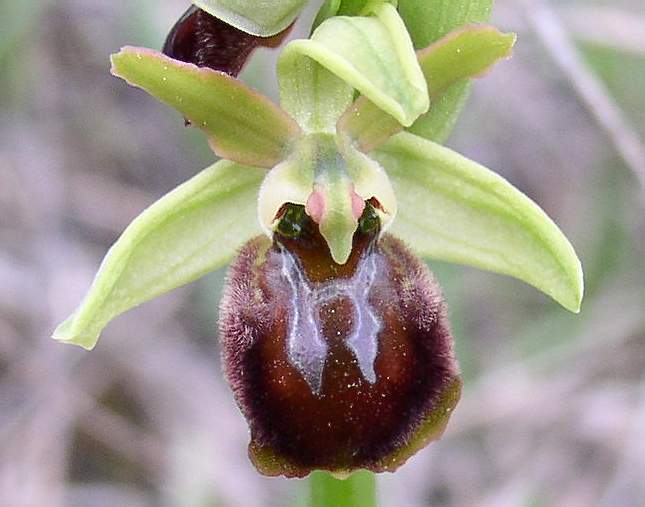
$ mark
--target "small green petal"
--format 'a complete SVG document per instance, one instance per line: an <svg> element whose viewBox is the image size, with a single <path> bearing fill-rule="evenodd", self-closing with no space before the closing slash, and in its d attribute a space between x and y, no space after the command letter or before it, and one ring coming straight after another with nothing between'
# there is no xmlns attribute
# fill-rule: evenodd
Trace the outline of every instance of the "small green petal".
<svg viewBox="0 0 645 507"><path fill-rule="evenodd" d="M86 297L74 313L54 331L54 339L91 349L96 345L100 333L110 320L127 310L155 297L187 283L227 263L241 245L261 232L256 215L255 203L259 187L266 172L258 168L240 166L227 161L221 161L200 173L159 200L134 220L107 254Z"/></svg>
<svg viewBox="0 0 645 507"><path fill-rule="evenodd" d="M443 94L452 85L459 82L465 83L465 78L479 77L498 61L509 57L515 41L515 35L502 33L492 26L482 25L472 25L457 30L428 47L418 52L418 59L428 85L428 93L432 100L429 112L421 116L409 130L425 138L429 130L435 131L437 123L442 124L450 120L451 116L446 117L439 115L445 106L446 98L450 101L450 105L454 107L453 93ZM367 152L378 146L403 128L396 120L364 97L360 97L339 121L338 128L355 140L360 149ZM458 99L463 97L463 87L459 87Z"/></svg>
<svg viewBox="0 0 645 507"><path fill-rule="evenodd" d="M339 15L354 16L363 14L368 7L369 9L369 4L373 4L377 2L383 2L388 1L394 5L397 3L393 0L342 0L341 5L339 9Z"/></svg>
<svg viewBox="0 0 645 507"><path fill-rule="evenodd" d="M370 5L380 3L388 2L396 7L397 0L326 0L320 9L313 24L312 31L326 20L336 15L343 16L352 16L367 15L370 11Z"/></svg>
<svg viewBox="0 0 645 507"><path fill-rule="evenodd" d="M262 37L269 37L282 31L292 24L308 0L263 0L258 2L246 0L193 0L193 4L212 15L245 32Z"/></svg>
<svg viewBox="0 0 645 507"><path fill-rule="evenodd" d="M418 254L428 258L465 264L515 277L536 287L573 312L579 311L583 293L583 276L580 262L568 240L547 215L532 201L500 176L446 148L408 133L401 133L391 139L372 154L385 168L390 176L398 199L399 213L390 231L409 243Z"/></svg>
<svg viewBox="0 0 645 507"><path fill-rule="evenodd" d="M455 31L423 50L419 51L419 60L427 80L431 97L440 97L427 113L418 118L409 131L427 139L433 140L438 137L446 137L445 131L451 129L466 100L469 89L466 78L482 77L495 64L500 60L510 58L517 37L512 33L505 34L488 25L470 25Z"/></svg>
<svg viewBox="0 0 645 507"><path fill-rule="evenodd" d="M430 96L436 96L455 82L466 77L479 77L485 73L496 63L502 59L510 58L512 49L516 40L516 35L512 33L502 33L493 26L485 25L470 25L452 32L432 45L418 52L418 59L428 84Z"/></svg>
<svg viewBox="0 0 645 507"><path fill-rule="evenodd" d="M428 110L429 104L426 84L407 32L395 9L389 4L378 4L373 9L373 15L368 17L333 17L321 24L314 33L311 40L299 40L291 42L282 53L278 66L283 107L296 118L303 129L309 132L334 132L338 118L351 103L353 87L405 125L411 125L417 117ZM312 86L304 64L298 64L302 60L311 60L347 84L344 89L328 81Z"/></svg>
<svg viewBox="0 0 645 507"><path fill-rule="evenodd" d="M468 24L488 22L492 9L494 0L399 0L399 11L407 27L416 48L424 48L457 29ZM414 129L428 139L438 142L443 142L449 135L470 93L471 87L468 80L463 80L454 84L436 100L432 101L430 110L424 117L423 125L417 123Z"/></svg>
<svg viewBox="0 0 645 507"><path fill-rule="evenodd" d="M222 157L242 164L271 168L285 158L292 142L300 132L296 122L268 99L226 74L175 60L155 51L143 48L125 47L119 53L112 55L112 73L134 86L140 87L164 103L178 110L194 125L205 131L210 137L210 143L215 153Z"/></svg>

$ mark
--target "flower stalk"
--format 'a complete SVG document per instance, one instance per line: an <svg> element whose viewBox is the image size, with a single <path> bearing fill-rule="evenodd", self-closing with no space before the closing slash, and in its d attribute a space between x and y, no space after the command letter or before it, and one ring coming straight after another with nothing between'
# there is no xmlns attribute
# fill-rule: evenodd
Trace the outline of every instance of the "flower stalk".
<svg viewBox="0 0 645 507"><path fill-rule="evenodd" d="M374 507L378 506L376 491L376 478L373 473L365 471L357 471L345 479L337 478L326 472L313 472L308 480L307 507Z"/></svg>

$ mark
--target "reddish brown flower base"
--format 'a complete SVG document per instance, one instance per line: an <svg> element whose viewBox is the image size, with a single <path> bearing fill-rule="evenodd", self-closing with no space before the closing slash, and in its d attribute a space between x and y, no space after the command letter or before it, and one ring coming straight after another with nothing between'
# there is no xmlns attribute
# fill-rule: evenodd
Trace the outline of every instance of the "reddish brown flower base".
<svg viewBox="0 0 645 507"><path fill-rule="evenodd" d="M258 47L278 47L289 32L290 28L272 37L262 38L244 32L230 25L195 6L191 6L174 26L166 39L163 49L163 53L172 58L194 64L200 67L208 67L236 77L253 51Z"/></svg>
<svg viewBox="0 0 645 507"><path fill-rule="evenodd" d="M453 352L453 344L440 291L425 265L389 234L376 241L377 232L355 234L352 255L345 266L335 264L315 224L311 223L293 239L276 234L273 244L264 236L248 243L231 267L221 309L221 332L225 372L238 403L251 428L250 457L261 473L301 478L317 468L342 474L361 468L378 472L395 470L420 449L440 436L460 396L461 383Z"/></svg>

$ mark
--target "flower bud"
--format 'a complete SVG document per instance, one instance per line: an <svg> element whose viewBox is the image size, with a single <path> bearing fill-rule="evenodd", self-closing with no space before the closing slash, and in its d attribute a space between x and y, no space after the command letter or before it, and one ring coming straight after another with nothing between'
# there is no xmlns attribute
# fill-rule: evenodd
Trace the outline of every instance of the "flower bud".
<svg viewBox="0 0 645 507"><path fill-rule="evenodd" d="M441 293L426 266L391 235L380 236L378 215L368 201L353 239L352 254L343 266L334 262L324 239L302 206L286 205L272 240L262 236L247 243L231 267L221 307L220 331L225 374L251 430L250 458L261 473L299 478L318 468L342 475L358 468L378 472L395 470L420 449L440 436L460 395L461 383L453 351L453 342Z"/></svg>
<svg viewBox="0 0 645 507"><path fill-rule="evenodd" d="M230 25L192 4L174 26L166 39L163 49L163 53L172 58L182 61L224 72L234 77L238 75L252 52L259 46L268 47L278 47L290 30L290 27L275 36L264 38L249 34Z"/></svg>

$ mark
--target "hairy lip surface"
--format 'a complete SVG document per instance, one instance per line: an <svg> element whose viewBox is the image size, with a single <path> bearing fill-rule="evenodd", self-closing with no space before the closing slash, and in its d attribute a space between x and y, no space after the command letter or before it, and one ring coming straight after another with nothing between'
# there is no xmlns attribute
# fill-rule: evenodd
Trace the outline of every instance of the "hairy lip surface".
<svg viewBox="0 0 645 507"><path fill-rule="evenodd" d="M380 240L357 232L349 261L343 267L332 262L324 241L317 231L304 239L274 241L259 237L245 246L232 266L222 304L220 326L226 375L239 405L251 428L250 457L261 472L268 475L305 476L315 468L341 472L361 468L377 471L393 471L420 448L440 435L458 398L459 377L443 302L439 290L426 267L392 236L386 235Z"/></svg>

